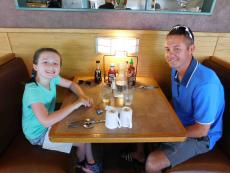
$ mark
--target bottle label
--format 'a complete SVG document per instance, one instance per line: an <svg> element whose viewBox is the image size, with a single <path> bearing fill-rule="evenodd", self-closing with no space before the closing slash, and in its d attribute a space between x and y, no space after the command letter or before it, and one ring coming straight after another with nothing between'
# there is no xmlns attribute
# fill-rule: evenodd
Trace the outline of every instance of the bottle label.
<svg viewBox="0 0 230 173"><path fill-rule="evenodd" d="M96 83L100 83L102 80L101 75L101 71L102 70L98 69L96 70L95 71L95 81Z"/></svg>
<svg viewBox="0 0 230 173"><path fill-rule="evenodd" d="M135 68L133 67L131 68L129 68L128 71L128 85L130 86L134 86L136 81Z"/></svg>
<svg viewBox="0 0 230 173"><path fill-rule="evenodd" d="M128 85L130 86L134 86L135 84L136 79L135 76L131 76L133 77L129 77L128 80Z"/></svg>
<svg viewBox="0 0 230 173"><path fill-rule="evenodd" d="M112 82L115 78L115 74L114 73L110 73L108 76L108 83L112 83Z"/></svg>

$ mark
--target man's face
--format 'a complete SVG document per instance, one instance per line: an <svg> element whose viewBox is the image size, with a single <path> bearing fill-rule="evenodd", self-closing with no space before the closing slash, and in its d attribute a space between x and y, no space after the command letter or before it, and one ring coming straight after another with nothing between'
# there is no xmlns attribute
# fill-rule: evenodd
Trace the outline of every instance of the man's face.
<svg viewBox="0 0 230 173"><path fill-rule="evenodd" d="M165 47L165 58L167 62L171 68L174 68L179 71L182 69L187 68L191 61L193 52L195 47L194 44L190 45L189 45L187 40L186 39L183 35L171 35L166 38Z"/></svg>

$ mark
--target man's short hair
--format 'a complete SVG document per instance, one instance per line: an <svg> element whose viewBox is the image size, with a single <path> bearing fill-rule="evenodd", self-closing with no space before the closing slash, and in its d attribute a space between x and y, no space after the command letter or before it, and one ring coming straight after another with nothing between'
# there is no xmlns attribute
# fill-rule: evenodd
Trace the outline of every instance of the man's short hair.
<svg viewBox="0 0 230 173"><path fill-rule="evenodd" d="M181 25L176 25L172 27L172 28L167 35L167 37L171 35L182 35L189 41L189 45L194 44L194 36L192 31L189 27Z"/></svg>

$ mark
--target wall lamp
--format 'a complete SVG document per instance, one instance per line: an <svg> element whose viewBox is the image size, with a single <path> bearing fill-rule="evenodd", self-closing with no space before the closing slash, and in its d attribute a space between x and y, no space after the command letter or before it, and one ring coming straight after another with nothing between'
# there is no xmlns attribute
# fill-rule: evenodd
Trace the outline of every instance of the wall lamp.
<svg viewBox="0 0 230 173"><path fill-rule="evenodd" d="M124 58L128 57L132 57L136 58L136 75L137 73L138 58L139 48L139 39L135 38L121 37L100 37L96 38L96 52L102 54L103 54L103 64L104 82L106 77L105 62L105 58L108 57Z"/></svg>

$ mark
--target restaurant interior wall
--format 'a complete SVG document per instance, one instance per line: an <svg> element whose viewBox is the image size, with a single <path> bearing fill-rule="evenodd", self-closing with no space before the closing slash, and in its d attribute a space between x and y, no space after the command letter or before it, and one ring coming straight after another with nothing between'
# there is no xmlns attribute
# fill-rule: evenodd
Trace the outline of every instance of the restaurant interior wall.
<svg viewBox="0 0 230 173"><path fill-rule="evenodd" d="M41 47L52 47L57 49L63 55L63 62L61 74L66 77L71 79L74 75L83 76L92 76L96 67L95 63L98 59L102 61L103 55L96 53L96 37L131 37L139 39L139 56L138 54L139 61L137 74L140 76L154 77L163 89L164 92L169 95L170 87L170 69L164 58L164 42L167 31L137 30L115 30L93 29L36 29L4 28L0 28L0 56L9 53L16 53L16 56L22 57L26 64L30 73L32 66L32 57L35 50ZM222 60L230 62L229 56L230 54L230 33L217 33L195 32L195 39L196 49L194 56L198 58L201 61L209 56L216 56L221 58Z"/></svg>
<svg viewBox="0 0 230 173"><path fill-rule="evenodd" d="M136 29L168 30L174 25L177 24L183 24L191 27L193 31L204 32L230 32L230 0L218 0L216 3L215 8L211 16L193 15L171 14L148 13L123 11L118 12L110 11L98 12L94 11L90 12L89 11L81 12L72 12L68 11L64 12L52 11L28 11L20 10L16 9L15 0L9 0L5 1L0 1L0 26L5 28L7 27L12 28L64 28L71 29L69 28L84 29L84 28L91 29Z"/></svg>

